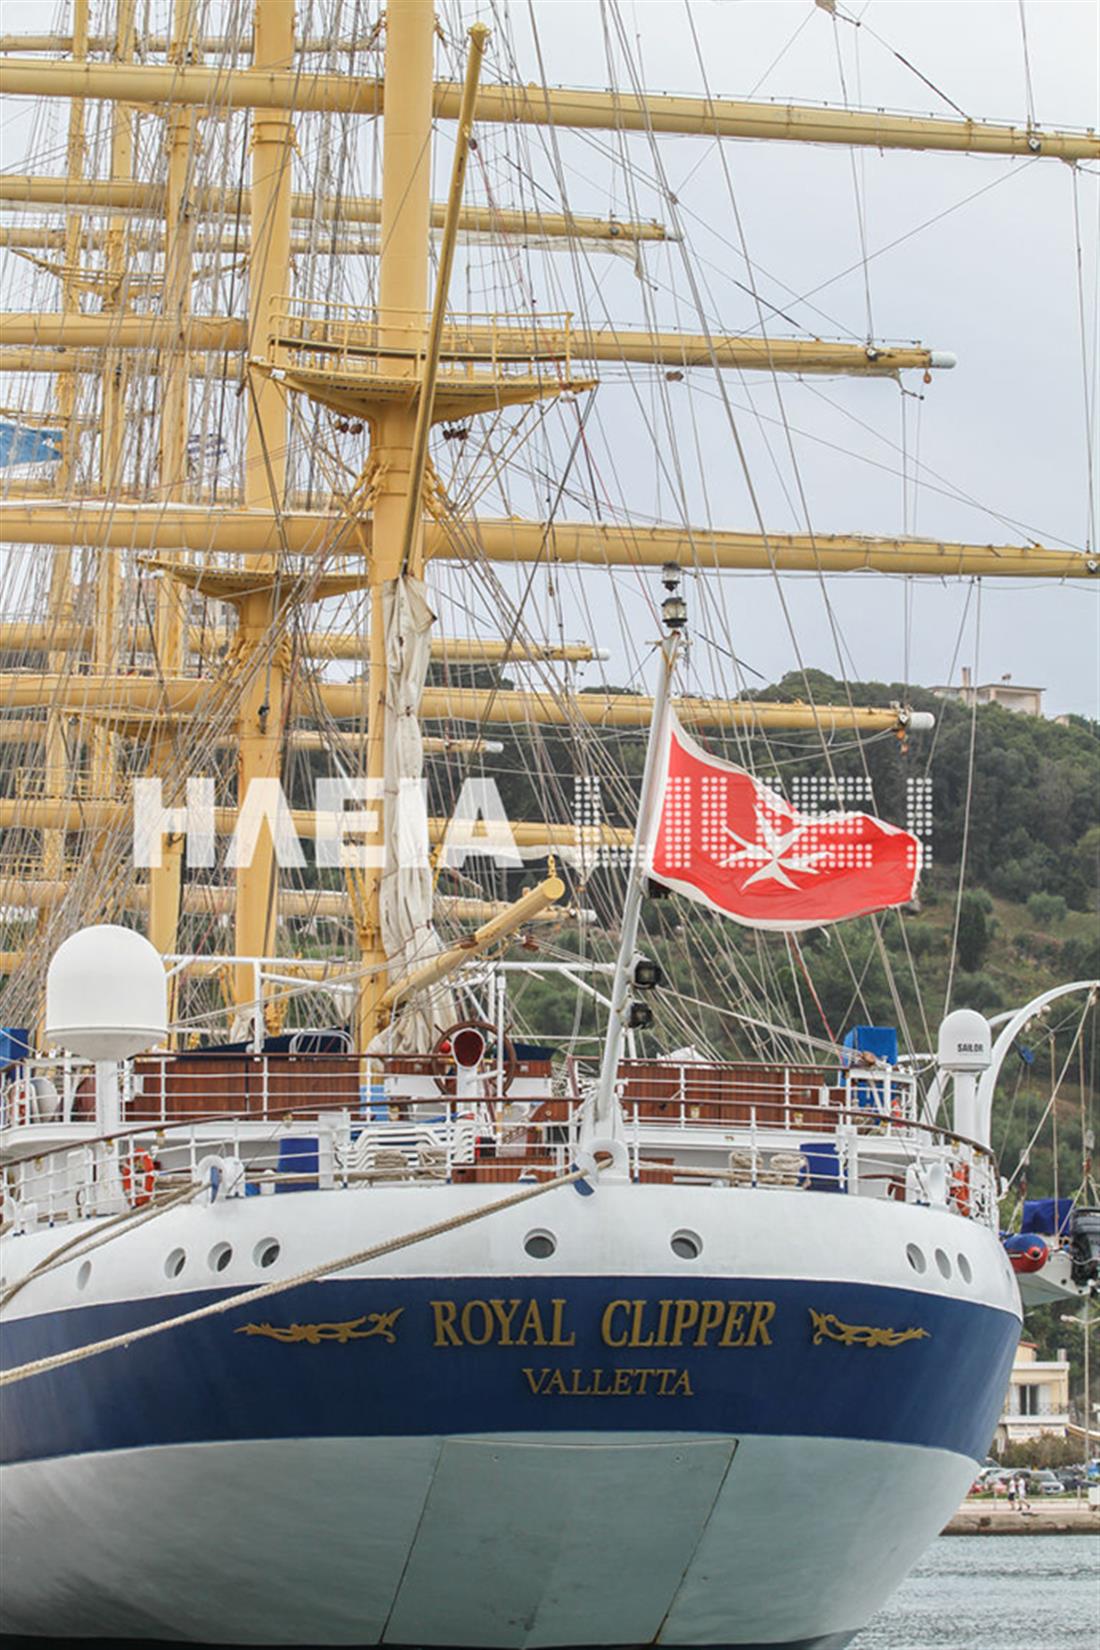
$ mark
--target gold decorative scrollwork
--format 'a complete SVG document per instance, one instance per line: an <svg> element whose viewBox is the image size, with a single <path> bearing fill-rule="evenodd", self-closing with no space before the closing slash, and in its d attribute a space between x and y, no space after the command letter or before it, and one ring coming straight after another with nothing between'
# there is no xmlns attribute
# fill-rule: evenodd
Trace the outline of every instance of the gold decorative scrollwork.
<svg viewBox="0 0 1100 1650"><path fill-rule="evenodd" d="M293 1324L287 1327L279 1327L266 1323L258 1324L250 1323L239 1327L234 1333L265 1337L287 1344L307 1344L316 1346L326 1343L346 1344L352 1341L379 1337L393 1345L397 1338L394 1327L405 1308L401 1307L387 1313L373 1313L343 1323ZM370 1327L363 1329L364 1323L369 1323Z"/></svg>
<svg viewBox="0 0 1100 1650"><path fill-rule="evenodd" d="M857 1346L894 1348L907 1342L930 1337L930 1332L921 1327L917 1327L901 1330L871 1326L856 1326L844 1323L832 1313L822 1313L809 1308L814 1333L812 1344L816 1346L826 1341L833 1341L846 1346Z"/></svg>

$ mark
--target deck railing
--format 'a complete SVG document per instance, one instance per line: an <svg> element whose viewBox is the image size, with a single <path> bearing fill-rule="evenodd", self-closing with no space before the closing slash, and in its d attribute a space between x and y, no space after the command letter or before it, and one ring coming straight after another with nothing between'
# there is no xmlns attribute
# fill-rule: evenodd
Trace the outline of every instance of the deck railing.
<svg viewBox="0 0 1100 1650"><path fill-rule="evenodd" d="M417 311L389 311L383 317L377 309L301 297L280 296L273 301L269 316L269 347L273 363L282 368L304 367L336 374L387 373L395 362L412 363L416 376L420 373L429 333L431 315ZM491 377L534 371L541 363L552 363L568 381L575 347L571 312L547 312L527 320L512 313L449 313L440 345L439 372L443 378L484 373Z"/></svg>
<svg viewBox="0 0 1100 1650"><path fill-rule="evenodd" d="M507 1182L561 1172L577 1160L587 1085L582 1068L572 1067L567 1092L522 1099L443 1094L425 1071L362 1084L357 1059L349 1055L215 1055L200 1074L186 1068L196 1057L147 1057L123 1067L121 1125L104 1137L95 1123L93 1070L76 1062L30 1062L3 1093L4 1220L24 1226L115 1212L184 1195L202 1196L210 1179L239 1182L239 1195L422 1182ZM821 1083L813 1070L663 1063L625 1063L621 1077L629 1175L637 1183L827 1192L943 1207L990 1226L997 1220L996 1166L982 1148L918 1117L910 1079L878 1074L872 1090L841 1082ZM669 1093L641 1093L664 1083Z"/></svg>

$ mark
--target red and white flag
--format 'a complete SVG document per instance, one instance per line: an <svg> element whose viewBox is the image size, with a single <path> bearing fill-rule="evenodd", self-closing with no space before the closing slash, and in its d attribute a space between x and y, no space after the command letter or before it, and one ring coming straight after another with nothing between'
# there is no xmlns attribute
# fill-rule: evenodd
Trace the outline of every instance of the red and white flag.
<svg viewBox="0 0 1100 1650"><path fill-rule="evenodd" d="M921 867L921 841L900 828L863 813L836 812L811 816L797 812L776 792L739 767L709 755L684 730L670 711L665 722L663 769L657 781L651 829L642 832L647 848L646 871L651 878L744 925L765 929L796 931L907 903L913 896Z"/></svg>

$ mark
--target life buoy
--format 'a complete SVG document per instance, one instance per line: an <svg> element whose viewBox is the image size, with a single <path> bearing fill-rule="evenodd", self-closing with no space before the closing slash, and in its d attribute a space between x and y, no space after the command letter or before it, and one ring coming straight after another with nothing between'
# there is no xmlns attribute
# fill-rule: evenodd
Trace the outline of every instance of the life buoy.
<svg viewBox="0 0 1100 1650"><path fill-rule="evenodd" d="M123 1192L133 1208L147 1206L151 1201L156 1181L156 1163L149 1151L139 1150L123 1158L120 1173Z"/></svg>
<svg viewBox="0 0 1100 1650"><path fill-rule="evenodd" d="M969 1216L971 1209L970 1182L970 1171L968 1165L960 1164L952 1170L950 1182L949 1200L962 1216Z"/></svg>
<svg viewBox="0 0 1100 1650"><path fill-rule="evenodd" d="M1049 1246L1040 1236L1017 1234L1012 1234L1003 1238L1003 1243L1013 1269L1018 1274L1027 1274L1037 1272L1043 1268L1049 1257Z"/></svg>

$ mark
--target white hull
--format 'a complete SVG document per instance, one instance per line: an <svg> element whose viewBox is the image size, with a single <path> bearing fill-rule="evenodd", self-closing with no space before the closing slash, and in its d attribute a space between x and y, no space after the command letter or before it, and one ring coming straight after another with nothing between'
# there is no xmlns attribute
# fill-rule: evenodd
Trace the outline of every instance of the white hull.
<svg viewBox="0 0 1100 1650"><path fill-rule="evenodd" d="M12 1387L5 1393L8 1461L0 1473L4 1633L255 1643L350 1643L424 1647L775 1646L839 1650L889 1595L956 1507L991 1436L1020 1312L1013 1277L995 1236L946 1211L796 1192L602 1185L592 1198L562 1188L530 1210L517 1208L240 1314L277 1325L356 1318L366 1309L403 1307L393 1342L281 1344L225 1315ZM233 1243L230 1290L256 1282L253 1257L262 1238L278 1237L283 1275L496 1196L498 1187L407 1187L361 1197L335 1192L182 1208L98 1251L82 1292L68 1263L15 1295L8 1314L15 1363L69 1331L78 1345L121 1324L185 1312L212 1283L205 1258L220 1241ZM431 1299L539 1294L563 1298L562 1338L528 1350L506 1336L456 1345L433 1317ZM660 1296L771 1300L767 1332L723 1349L719 1334L648 1346ZM852 1322L921 1332L893 1347L816 1340L812 1309L835 1311ZM9 1281L54 1248L65 1234L34 1233L4 1245ZM686 1370L685 1391L639 1392L638 1366L652 1363ZM532 1227L554 1231L558 1247L550 1267L523 1252ZM918 1276L906 1257L910 1244L954 1257L950 1279L932 1263ZM676 1261L669 1235L688 1224L704 1241L698 1260ZM165 1257L179 1245L190 1257L176 1285L166 1285ZM649 1303L630 1342L632 1298ZM564 1369L555 1393L544 1368Z"/></svg>
<svg viewBox="0 0 1100 1650"><path fill-rule="evenodd" d="M862 1442L799 1438L655 1438L619 1435L576 1437L568 1443L499 1438L322 1439L172 1447L27 1464L8 1469L5 1487L3 1632L82 1637L142 1637L237 1643L520 1647L659 1644L681 1646L844 1642L887 1598L966 1491L973 1463L947 1452Z"/></svg>

